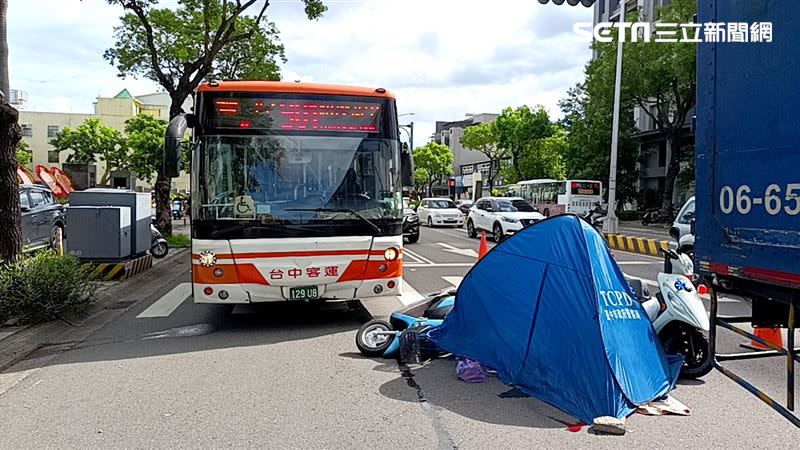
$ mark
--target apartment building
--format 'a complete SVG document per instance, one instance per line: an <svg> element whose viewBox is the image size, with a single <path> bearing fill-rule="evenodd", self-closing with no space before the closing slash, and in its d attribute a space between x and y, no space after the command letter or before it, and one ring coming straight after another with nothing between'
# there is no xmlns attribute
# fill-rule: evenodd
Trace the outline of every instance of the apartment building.
<svg viewBox="0 0 800 450"><path fill-rule="evenodd" d="M637 137L639 141L640 161L640 176L637 189L642 195L644 206L654 205L660 197L663 190L666 177L667 165L671 155L671 151L663 134L658 131L652 118L638 107L634 111L634 119L638 132ZM623 15L630 12L639 11L644 19L653 22L658 8L670 4L673 0L597 0L594 6L594 23L619 21ZM683 188L678 187L674 190L673 201L677 204L682 203L687 197L692 195L693 187ZM694 145L694 138L689 119L685 125L681 146ZM691 118L694 114L693 110L687 117Z"/></svg>
<svg viewBox="0 0 800 450"><path fill-rule="evenodd" d="M70 151L57 152L49 142L64 128L77 128L88 118L98 118L107 126L123 131L125 121L139 114L149 114L168 121L170 101L168 93L156 93L133 97L126 88L113 97L98 97L94 103L94 114L69 113L20 110L19 122L22 130L22 138L28 145L32 152L33 166L40 164L47 166L59 166L66 161ZM179 192L189 191L189 176L184 174L173 180L173 190ZM100 161L96 162L98 182L105 171L105 163ZM141 190L148 190L152 187L143 180L138 180L136 187ZM191 99L187 99L183 109L189 111L191 107Z"/></svg>
<svg viewBox="0 0 800 450"><path fill-rule="evenodd" d="M465 129L470 126L493 121L500 114L485 113L469 116L466 120L444 122L446 121L436 121L434 141L449 147L454 156L453 171L456 182L456 195L469 195L473 181L474 174L480 172L484 181L488 176L490 164L489 160L483 153L469 149L464 148L460 141ZM502 186L504 181L498 176L495 180L495 187ZM446 193L447 189L445 185L437 187ZM486 185L484 194L489 195L488 188ZM499 170L496 166L495 171Z"/></svg>

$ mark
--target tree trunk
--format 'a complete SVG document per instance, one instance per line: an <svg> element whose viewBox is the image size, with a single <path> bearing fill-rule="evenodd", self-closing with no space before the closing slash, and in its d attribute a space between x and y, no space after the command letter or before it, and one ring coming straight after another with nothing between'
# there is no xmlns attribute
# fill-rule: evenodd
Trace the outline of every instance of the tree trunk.
<svg viewBox="0 0 800 450"><path fill-rule="evenodd" d="M431 175L429 178L427 189L427 195L428 197L432 197L433 195L432 190L432 186L434 181L434 177Z"/></svg>
<svg viewBox="0 0 800 450"><path fill-rule="evenodd" d="M662 204L661 209L662 217L668 220L673 217L673 201L672 199L675 185L680 169L680 150L679 137L678 133L669 133L667 136L667 144L670 158L669 158L663 193Z"/></svg>
<svg viewBox="0 0 800 450"><path fill-rule="evenodd" d="M110 177L110 169L107 167L102 177L101 178L100 184L101 186L105 186L107 184Z"/></svg>
<svg viewBox="0 0 800 450"><path fill-rule="evenodd" d="M5 97L5 102L8 102L10 87L8 63L7 25L7 16L8 0L0 0L0 89Z"/></svg>
<svg viewBox="0 0 800 450"><path fill-rule="evenodd" d="M490 165L488 174L487 178L489 189L489 191L490 195L494 195L492 194L494 183L494 178L495 180L497 174L494 169L494 160L490 158L489 163L490 161Z"/></svg>
<svg viewBox="0 0 800 450"><path fill-rule="evenodd" d="M156 227L166 236L171 236L172 232L171 218L171 208L169 198L170 198L171 178L162 175L159 170L154 188L156 196Z"/></svg>
<svg viewBox="0 0 800 450"><path fill-rule="evenodd" d="M12 107L3 101L0 105L0 231L0 261L13 261L17 259L21 251L22 240L21 233L21 217L19 199L19 186L16 176L17 163L15 147L21 138L21 129L18 123L18 112Z"/></svg>
<svg viewBox="0 0 800 450"><path fill-rule="evenodd" d="M518 181L526 180L525 179L522 174L519 164L519 156L516 152L512 152L512 163L518 178L517 182Z"/></svg>
<svg viewBox="0 0 800 450"><path fill-rule="evenodd" d="M0 261L13 261L17 259L21 251L22 242L21 231L21 222L19 198L19 185L16 178L17 163L16 156L16 147L21 138L21 131L18 121L18 112L7 103L9 96L10 84L9 79L7 33L7 16L8 0L0 0L0 88L5 99L0 102Z"/></svg>

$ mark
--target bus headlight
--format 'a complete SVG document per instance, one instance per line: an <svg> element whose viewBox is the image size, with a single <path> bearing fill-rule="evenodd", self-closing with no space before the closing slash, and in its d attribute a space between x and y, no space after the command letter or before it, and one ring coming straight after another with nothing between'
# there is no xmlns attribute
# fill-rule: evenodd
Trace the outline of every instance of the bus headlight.
<svg viewBox="0 0 800 450"><path fill-rule="evenodd" d="M212 252L207 250L201 252L199 256L199 264L205 267L210 267L217 263L216 255Z"/></svg>
<svg viewBox="0 0 800 450"><path fill-rule="evenodd" d="M397 259L399 255L399 251L395 248L391 247L387 249L386 249L384 253L384 258L388 261L393 261Z"/></svg>

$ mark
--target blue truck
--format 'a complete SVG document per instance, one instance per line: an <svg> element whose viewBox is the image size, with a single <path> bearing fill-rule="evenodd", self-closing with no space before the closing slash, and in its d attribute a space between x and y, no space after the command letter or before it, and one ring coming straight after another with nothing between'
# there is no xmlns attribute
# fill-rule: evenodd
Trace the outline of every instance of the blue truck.
<svg viewBox="0 0 800 450"><path fill-rule="evenodd" d="M794 361L799 361L794 346L795 313L800 307L800 77L800 42L797 37L800 26L800 2L776 0L699 0L697 23L729 23L770 24L771 42L698 44L697 59L696 158L696 185L695 260L700 273L712 288L710 351L716 355L715 367L760 398L800 428L800 421L794 413ZM725 361L766 357L783 355L787 360L787 399L784 407L720 364ZM715 354L717 328L729 329L770 347L765 351L729 354ZM752 315L747 317L723 317L718 315L716 297L719 292L740 295L752 300ZM732 324L749 322L755 327L783 327L789 329L786 348L767 342Z"/></svg>

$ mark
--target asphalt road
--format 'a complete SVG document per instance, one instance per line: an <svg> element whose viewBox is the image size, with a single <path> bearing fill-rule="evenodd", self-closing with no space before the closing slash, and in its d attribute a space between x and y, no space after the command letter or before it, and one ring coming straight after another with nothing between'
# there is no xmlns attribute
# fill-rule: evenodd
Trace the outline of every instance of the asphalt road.
<svg viewBox="0 0 800 450"><path fill-rule="evenodd" d="M363 314L340 308L320 308L299 304L269 305L257 308L194 305L191 301L170 301L189 279L188 257L168 259L132 283L114 307L127 308L121 316L81 343L52 343L0 375L0 448L196 448L200 447L333 448L621 448L781 447L796 439L798 430L735 384L714 371L699 382L681 382L673 395L693 409L692 417L651 417L633 414L628 420L628 434L620 438L566 432L566 424L576 420L533 398L524 398L494 378L482 384L465 384L455 379L453 359L438 359L404 373L395 361L364 358L358 354L353 340ZM458 284L475 259L478 242L459 229L423 229L420 241L407 247L404 277L408 290L423 294ZM742 362L730 365L776 396L782 387L781 360L766 362ZM653 281L661 265L659 259L617 252L616 257L626 274ZM725 299L722 312L733 313L748 308L741 300ZM736 336L726 336L722 344L734 350L742 340Z"/></svg>

